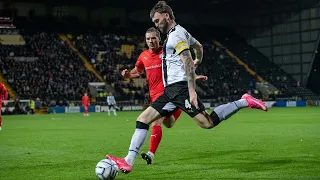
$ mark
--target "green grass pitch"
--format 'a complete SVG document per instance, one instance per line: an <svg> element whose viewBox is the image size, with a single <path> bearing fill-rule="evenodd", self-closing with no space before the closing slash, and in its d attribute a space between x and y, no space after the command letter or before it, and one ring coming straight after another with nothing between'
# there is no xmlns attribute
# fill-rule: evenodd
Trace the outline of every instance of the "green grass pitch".
<svg viewBox="0 0 320 180"><path fill-rule="evenodd" d="M116 179L137 179L141 180L166 179L266 179L320 179L320 108L308 107L304 108L272 108L267 113L251 109L244 109L212 130L202 129L190 118L186 114L182 115L172 129L163 128L163 137L153 165L148 165L138 156L132 172L126 175L121 173ZM21 116L4 116L3 129L0 133L0 180L9 180L24 179L29 180L72 180L76 179L91 180L97 179L95 175L95 165L109 153L116 156L126 156L130 141L135 128L135 120L140 112L119 112L117 117L109 116L105 113L91 113L89 117L84 117L81 113L75 114L31 115ZM141 151L147 151L150 143L148 138Z"/></svg>

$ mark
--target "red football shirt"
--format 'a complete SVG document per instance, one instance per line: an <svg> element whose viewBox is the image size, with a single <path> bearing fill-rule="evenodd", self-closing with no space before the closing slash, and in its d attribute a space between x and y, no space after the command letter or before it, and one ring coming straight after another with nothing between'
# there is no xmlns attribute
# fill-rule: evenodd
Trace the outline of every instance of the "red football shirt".
<svg viewBox="0 0 320 180"><path fill-rule="evenodd" d="M82 102L83 106L88 106L89 102L89 97L87 96L82 96Z"/></svg>
<svg viewBox="0 0 320 180"><path fill-rule="evenodd" d="M5 87L4 84L0 83L0 102L2 102L2 98L4 100L8 100L8 92Z"/></svg>
<svg viewBox="0 0 320 180"><path fill-rule="evenodd" d="M152 102L159 96L164 93L164 86L162 78L162 61L160 57L162 53L162 47L158 47L160 48L155 52L149 51L151 50L146 50L141 53L135 65L139 70L145 70L150 93L151 100Z"/></svg>

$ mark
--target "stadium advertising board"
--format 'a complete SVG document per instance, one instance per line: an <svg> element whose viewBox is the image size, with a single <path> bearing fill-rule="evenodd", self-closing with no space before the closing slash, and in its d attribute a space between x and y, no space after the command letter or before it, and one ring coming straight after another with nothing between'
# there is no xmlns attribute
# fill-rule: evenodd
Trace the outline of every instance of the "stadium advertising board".
<svg viewBox="0 0 320 180"><path fill-rule="evenodd" d="M65 113L80 113L80 106L76 106L74 107L65 107Z"/></svg>

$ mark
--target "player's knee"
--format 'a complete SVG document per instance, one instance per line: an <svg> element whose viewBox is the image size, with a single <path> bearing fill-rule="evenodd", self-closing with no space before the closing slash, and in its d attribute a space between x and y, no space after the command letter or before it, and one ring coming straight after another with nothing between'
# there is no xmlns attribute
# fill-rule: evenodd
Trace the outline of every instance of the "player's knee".
<svg viewBox="0 0 320 180"><path fill-rule="evenodd" d="M214 127L214 125L212 121L210 116L205 112L202 113L196 116L196 119L200 127L204 129L210 129Z"/></svg>
<svg viewBox="0 0 320 180"><path fill-rule="evenodd" d="M171 116L172 117L167 117L163 120L163 124L168 128L172 128L173 127L175 123L175 119Z"/></svg>
<svg viewBox="0 0 320 180"><path fill-rule="evenodd" d="M140 121L141 122L146 123L145 119L147 118L144 118L141 114L136 120L136 121Z"/></svg>
<svg viewBox="0 0 320 180"><path fill-rule="evenodd" d="M143 113L135 120L138 121L139 121L146 124L150 125L152 123L148 120L148 116L144 115L144 113Z"/></svg>
<svg viewBox="0 0 320 180"><path fill-rule="evenodd" d="M174 125L174 123L169 123L171 122L164 121L163 123L165 127L170 128L172 128Z"/></svg>
<svg viewBox="0 0 320 180"><path fill-rule="evenodd" d="M170 128L172 128L174 124L165 124L164 122L165 127Z"/></svg>

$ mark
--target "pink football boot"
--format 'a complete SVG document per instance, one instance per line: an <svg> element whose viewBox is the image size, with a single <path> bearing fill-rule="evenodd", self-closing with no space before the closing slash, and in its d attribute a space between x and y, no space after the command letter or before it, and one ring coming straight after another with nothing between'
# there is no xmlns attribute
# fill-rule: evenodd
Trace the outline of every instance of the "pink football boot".
<svg viewBox="0 0 320 180"><path fill-rule="evenodd" d="M107 154L106 157L111 160L115 162L120 170L124 173L127 174L131 172L132 168L132 166L127 163L124 158L117 158Z"/></svg>
<svg viewBox="0 0 320 180"><path fill-rule="evenodd" d="M265 103L262 102L262 101L255 98L248 94L244 94L241 98L241 99L245 99L248 103L248 107L251 108L260 109L264 111L268 111L268 108Z"/></svg>

